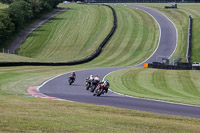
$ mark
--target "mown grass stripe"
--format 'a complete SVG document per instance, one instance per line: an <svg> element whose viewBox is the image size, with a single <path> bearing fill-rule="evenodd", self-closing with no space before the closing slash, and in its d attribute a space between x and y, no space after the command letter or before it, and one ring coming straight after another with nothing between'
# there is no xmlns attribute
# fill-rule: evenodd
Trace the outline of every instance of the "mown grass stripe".
<svg viewBox="0 0 200 133"><path fill-rule="evenodd" d="M125 59L120 63L127 65L133 64L135 63L139 63L143 61L144 59L148 58L150 54L154 51L157 44L158 36L159 32L157 35L156 32L158 29L156 30L157 27L154 21L151 17L147 17L148 14L142 12L138 12L138 15L142 17L141 18L142 20L138 23L140 24L142 28L138 30L140 31L137 36L139 36L140 37L136 39L134 43L130 49L130 53L131 52L133 53L129 55L126 54L126 59ZM142 53L143 52L147 53L143 55L143 58L140 57L140 53ZM140 58L137 57L139 56ZM150 33L151 31L151 35Z"/></svg>
<svg viewBox="0 0 200 133"><path fill-rule="evenodd" d="M173 97L181 97L179 98L184 97L189 98L191 97L186 94L188 93L183 93L179 88L176 83L177 81L175 80L179 80L178 77L178 75L176 71L175 72L173 71L166 71L165 77L166 79L165 83L166 81L166 89L164 89L175 96Z"/></svg>
<svg viewBox="0 0 200 133"><path fill-rule="evenodd" d="M107 64L107 62L111 63L110 62L113 58L113 53L117 54L124 48L120 48L118 44L123 42L123 39L120 38L125 38L126 30L122 29L127 27L124 27L126 24L122 22L121 24L120 20L121 21L123 17L125 19L123 19L126 23L126 17L122 16L126 14L122 14L121 10L120 12L117 11L118 24L118 28L117 28L115 33L114 35L103 50L103 53L96 59L104 57L107 57L102 60L101 58L98 62L99 63L95 63L96 65ZM116 43L117 42L119 43Z"/></svg>
<svg viewBox="0 0 200 133"><path fill-rule="evenodd" d="M168 81L171 79L167 78L169 74L168 71L156 70L154 74L152 75L153 81L153 83L156 89L161 91L161 93L162 93L169 97L175 97L173 98L180 97L189 97L189 96L181 94L180 92L174 91L177 89L173 88L173 89L169 86L170 82Z"/></svg>
<svg viewBox="0 0 200 133"><path fill-rule="evenodd" d="M119 65L119 63L125 64L124 61L125 60L133 53L134 53L136 48L141 44L141 40L143 33L142 35L143 29L143 22L140 15L137 14L139 13L133 13L133 12L130 8L129 11L128 15L129 15L132 21L132 23L128 18L127 22L128 21L125 37L119 47L120 49L119 51L118 49L118 54L114 54L116 55L111 57L113 57L113 60L117 60L119 61L113 64L114 65ZM132 24L134 21L134 25ZM138 19L135 19L136 18ZM130 54L127 54L128 53Z"/></svg>
<svg viewBox="0 0 200 133"><path fill-rule="evenodd" d="M159 36L159 30L157 25L151 16L144 12L130 7L122 7L114 6L115 10L117 11L118 23L118 27L114 35L107 45L103 50L102 54L96 59L92 62L92 66L93 65L116 66L121 66L119 65L128 66L133 65L139 63L147 58L152 54L157 44ZM148 34L148 31L152 31L153 34ZM153 50L149 50L149 49L153 49ZM146 32L146 34L143 33ZM148 18L146 19L143 18Z"/></svg>
<svg viewBox="0 0 200 133"><path fill-rule="evenodd" d="M199 97L200 92L197 90L195 86L191 80L191 78L188 72L188 71L184 73L179 72L179 77L182 83L182 87L181 87L183 91L187 92L189 96L190 95L194 97L197 96L195 97Z"/></svg>
<svg viewBox="0 0 200 133"><path fill-rule="evenodd" d="M106 77L110 82L110 84L114 84L114 85L111 89L114 91L124 94L130 95L136 97L141 97L146 98L163 100L172 102L176 102L195 105L200 105L200 89L199 85L200 85L199 81L200 73L197 71L196 73L192 71L180 71L152 69L136 68L131 68L127 70L120 70L113 73L112 73ZM111 77L116 77L114 76L120 76L114 80L111 80ZM120 86L124 89L117 88L116 87ZM119 82L122 81L124 82Z"/></svg>
<svg viewBox="0 0 200 133"><path fill-rule="evenodd" d="M192 62L200 62L200 57L199 59L200 55L200 51L199 53L200 49L200 15L199 17L193 18L193 28L192 43Z"/></svg>
<svg viewBox="0 0 200 133"><path fill-rule="evenodd" d="M36 60L43 61L49 61L54 60L59 57L61 61L65 61L76 60L81 59L90 55L96 50L99 45L109 32L112 27L112 23L113 21L112 16L112 12L109 8L104 6L100 7L88 5L78 5L72 4L69 9L56 17L56 18L51 20L43 26L43 28L49 30L39 37L45 41L41 41L39 42L37 41L41 39L36 39L32 38L35 46L37 43L37 48L31 49L30 53L33 53L30 56L34 57ZM26 41L20 48L19 53L23 54L24 53L29 54L30 47L25 46L31 43ZM58 18L65 18L64 20ZM39 46L40 42L43 43ZM61 33L62 37L59 36Z"/></svg>
<svg viewBox="0 0 200 133"><path fill-rule="evenodd" d="M124 90L119 92L123 93L122 92L126 94L135 96L144 97L146 96L151 97L155 96L162 97L166 96L161 93L157 93L159 92L153 90L153 91L147 86L149 85L145 85L140 82L142 79L142 82L145 78L145 75L142 74L142 70L137 70L139 71L127 71L120 76L122 81L121 87L122 86L123 86L127 89L126 90L129 90L129 93L125 92L127 91L124 91ZM135 76L132 76L133 75Z"/></svg>

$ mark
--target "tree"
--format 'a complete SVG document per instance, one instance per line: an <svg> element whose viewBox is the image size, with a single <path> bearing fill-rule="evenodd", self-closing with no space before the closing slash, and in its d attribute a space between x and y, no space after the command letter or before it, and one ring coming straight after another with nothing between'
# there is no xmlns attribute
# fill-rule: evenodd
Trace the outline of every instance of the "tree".
<svg viewBox="0 0 200 133"><path fill-rule="evenodd" d="M42 10L43 9L42 6L41 0L27 0L27 2L29 2L31 4L33 12L33 15L34 17L38 15Z"/></svg>
<svg viewBox="0 0 200 133"><path fill-rule="evenodd" d="M0 2L6 3L10 4L8 8L1 10L0 15L0 43L7 38L16 30L23 27L26 22L31 20L32 18L37 16L40 13L47 10L51 10L54 8L56 8L59 3L63 1L64 0L0 0Z"/></svg>
<svg viewBox="0 0 200 133"><path fill-rule="evenodd" d="M0 0L0 2L7 4L9 4L13 2L13 0Z"/></svg>
<svg viewBox="0 0 200 133"><path fill-rule="evenodd" d="M23 26L25 22L31 20L29 19L33 18L33 14L32 7L30 3L23 1L25 0L20 0L15 2L14 2L10 4L9 8L9 12L10 16L12 19L12 20L16 26L16 28L19 28Z"/></svg>
<svg viewBox="0 0 200 133"><path fill-rule="evenodd" d="M9 36L10 35L14 32L15 28L14 22L13 24L11 20L11 19L8 14L8 13L5 12L1 10L0 13L0 43L4 40L8 38Z"/></svg>

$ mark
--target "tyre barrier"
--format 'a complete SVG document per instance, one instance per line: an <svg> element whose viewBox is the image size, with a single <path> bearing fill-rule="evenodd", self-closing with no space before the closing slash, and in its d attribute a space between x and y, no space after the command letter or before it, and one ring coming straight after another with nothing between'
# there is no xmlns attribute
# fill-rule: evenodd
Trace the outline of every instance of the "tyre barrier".
<svg viewBox="0 0 200 133"><path fill-rule="evenodd" d="M187 48L186 59L188 63L191 63L192 49L192 18L193 17L189 16L188 29L188 35L187 44Z"/></svg>
<svg viewBox="0 0 200 133"><path fill-rule="evenodd" d="M178 62L177 65L167 65L163 63L158 62L154 62L152 63L148 63L148 69L149 68L164 69L179 70L200 70L200 66L193 66L192 63ZM146 62L144 68L145 66L146 68L147 64Z"/></svg>
<svg viewBox="0 0 200 133"><path fill-rule="evenodd" d="M62 66L73 65L77 65L81 64L86 63L96 58L101 52L103 48L107 43L113 35L116 30L117 26L117 18L115 10L110 5L106 5L102 4L103 6L107 6L108 7L112 10L113 18L114 19L113 22L113 26L111 30L104 40L101 43L95 52L94 52L89 56L83 59L69 62L57 62L53 63L49 62L45 63L46 62L0 62L0 67L11 66Z"/></svg>
<svg viewBox="0 0 200 133"><path fill-rule="evenodd" d="M165 6L165 9L173 8L177 8L177 4L173 4L170 6Z"/></svg>

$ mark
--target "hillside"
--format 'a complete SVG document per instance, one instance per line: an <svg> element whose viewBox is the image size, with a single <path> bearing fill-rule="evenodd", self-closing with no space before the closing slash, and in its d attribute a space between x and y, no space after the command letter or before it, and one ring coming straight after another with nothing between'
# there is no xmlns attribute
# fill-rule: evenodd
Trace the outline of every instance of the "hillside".
<svg viewBox="0 0 200 133"><path fill-rule="evenodd" d="M107 7L101 6L102 7L95 6L72 4L67 6L68 9L64 12L58 15L46 23L29 35L25 42L21 45L17 53L22 56L25 56L33 58L39 61L52 62L63 62L76 60L81 59L88 56L94 52L100 44L110 31L112 27L113 19L111 10ZM59 6L65 6L64 4Z"/></svg>
<svg viewBox="0 0 200 133"><path fill-rule="evenodd" d="M0 128L0 132L67 132L108 133L119 133L123 132L130 133L147 133L151 132L168 133L178 132L199 133L200 129L200 120L198 119L149 113L140 111L103 106L86 104L74 102L62 101L31 97L27 92L27 88L31 86L39 86L45 81L60 74L83 69L114 66L125 66L134 65L144 60L153 52L157 44L157 39L159 35L158 28L155 22L149 15L141 11L126 7L114 7L118 16L118 28L115 34L104 49L103 53L96 59L89 63L75 66L48 67L44 66L1 67L0 72ZM100 8L97 6L88 7L87 9L82 5L71 5L70 9L53 19L37 30L24 42L24 48L19 50L23 56L4 54L0 54L0 61L69 61L68 56L72 59L77 59L82 56L88 54L72 52L84 47L82 42L77 38L81 37L75 24L69 22L75 22L80 19L81 23L77 27L82 28L82 23L92 23L81 17L85 16L89 18L90 11L98 10L91 17L95 18L97 17L108 18L111 14L109 9ZM125 71L118 71L108 76L111 85L111 89L122 93L140 97L168 100L172 97L179 102L190 101L186 103L194 102L199 106L199 72L193 71L175 71L159 70L139 68L133 68ZM186 32L182 28L187 26L181 23L186 23L187 17L181 15L175 16L177 10L170 10L171 14L167 13L179 28L179 45L175 55L185 55L183 44ZM32 48L35 53L29 52L29 44L33 43L37 45L39 41L43 42L48 41L44 46L46 50L42 48L39 50ZM68 41L74 41L75 47L70 42L67 48L63 45L61 51L57 43L60 39L64 40L62 44ZM94 34L91 33L92 29L87 28L94 38L98 38L98 34L103 33L107 30ZM92 50L100 43L96 43L92 49L90 43L87 43L87 50ZM71 16L68 12L76 12L80 18L76 20L76 16ZM147 4L154 8L163 9L157 4ZM68 28L70 35L66 36L62 33ZM56 35L59 40L51 40ZM83 12L77 12L79 7ZM103 23L93 22L94 23L101 25ZM40 38L43 34L46 39ZM186 9L194 7L185 6ZM54 52L59 49L60 53ZM90 26L86 24L85 28ZM53 54L57 56L52 58ZM51 32L50 36L46 35ZM112 20L111 16L108 20ZM31 56L30 58L24 56ZM180 93L176 92L180 90ZM69 55L70 53L74 56Z"/></svg>

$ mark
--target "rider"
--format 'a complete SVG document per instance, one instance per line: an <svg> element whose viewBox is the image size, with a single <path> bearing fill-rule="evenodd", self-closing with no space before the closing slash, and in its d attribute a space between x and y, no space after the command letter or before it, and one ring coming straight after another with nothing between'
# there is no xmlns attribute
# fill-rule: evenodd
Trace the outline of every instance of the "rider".
<svg viewBox="0 0 200 133"><path fill-rule="evenodd" d="M90 75L88 78L89 81L93 81L94 80L93 75Z"/></svg>
<svg viewBox="0 0 200 133"><path fill-rule="evenodd" d="M87 78L86 79L86 90L87 90L91 87L93 80L93 76L91 75Z"/></svg>
<svg viewBox="0 0 200 133"><path fill-rule="evenodd" d="M97 74L94 78L94 82L98 84L100 81L99 77L98 76Z"/></svg>
<svg viewBox="0 0 200 133"><path fill-rule="evenodd" d="M102 80L100 84L102 84L104 88L106 94L108 91L109 85L109 81L107 79L106 81Z"/></svg>
<svg viewBox="0 0 200 133"><path fill-rule="evenodd" d="M74 80L75 81L76 76L75 72L72 72L70 76L70 78Z"/></svg>
<svg viewBox="0 0 200 133"><path fill-rule="evenodd" d="M93 81L94 80L93 75L91 75L86 79L86 83L87 81L91 86L91 84Z"/></svg>
<svg viewBox="0 0 200 133"><path fill-rule="evenodd" d="M96 75L94 78L93 82L92 83L92 87L93 85L91 92L95 92L94 91L99 83L100 81L99 77Z"/></svg>
<svg viewBox="0 0 200 133"><path fill-rule="evenodd" d="M104 87L106 94L108 91L108 89L110 85L108 80L104 81L104 86L105 88Z"/></svg>

